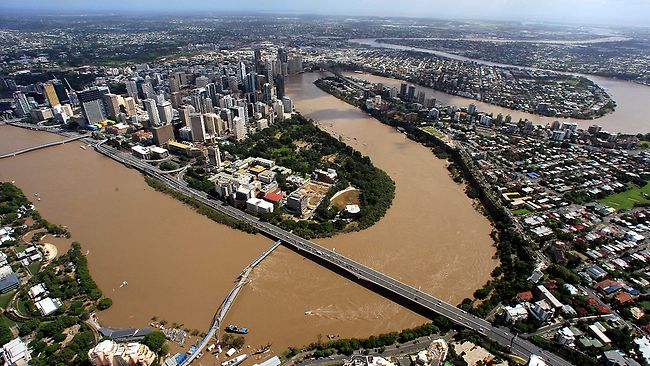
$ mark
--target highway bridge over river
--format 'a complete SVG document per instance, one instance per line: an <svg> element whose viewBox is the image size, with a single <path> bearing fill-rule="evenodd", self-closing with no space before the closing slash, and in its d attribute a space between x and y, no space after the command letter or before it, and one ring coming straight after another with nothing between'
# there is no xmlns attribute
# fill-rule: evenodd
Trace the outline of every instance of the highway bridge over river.
<svg viewBox="0 0 650 366"><path fill-rule="evenodd" d="M443 316L458 325L474 330L522 357L527 358L534 354L544 359L551 366L567 366L572 364L552 352L544 350L528 341L510 333L508 329L494 326L486 320L471 314L424 292L315 243L263 221L256 217L236 208L210 198L206 193L193 189L183 182L162 174L154 167L128 154L106 147L100 142L96 147L97 151L122 163L131 166L156 179L173 189L193 198L218 211L249 224L268 236L281 241L286 246L311 259L353 279L380 294L418 311L427 317L436 314Z"/></svg>

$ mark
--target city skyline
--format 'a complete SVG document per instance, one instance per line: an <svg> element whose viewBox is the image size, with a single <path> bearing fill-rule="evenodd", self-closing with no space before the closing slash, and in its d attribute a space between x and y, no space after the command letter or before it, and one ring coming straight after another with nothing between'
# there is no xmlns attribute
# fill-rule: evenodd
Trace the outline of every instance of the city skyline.
<svg viewBox="0 0 650 366"><path fill-rule="evenodd" d="M407 0L396 10L392 1L384 0L371 1L367 0L349 1L335 0L324 3L305 2L293 0L282 0L271 3L256 0L248 2L244 5L238 2L216 2L201 0L184 3L146 0L134 1L117 0L110 3L95 3L77 0L65 0L54 3L40 0L25 1L15 0L8 0L0 4L0 9L9 12L17 12L39 10L38 15L55 14L71 15L88 13L143 14L176 14L180 15L195 14L213 15L220 14L281 14L294 15L305 14L343 16L390 16L428 18L492 20L508 20L562 22L568 23L647 26L650 22L650 3L640 0L575 0L565 1L555 0L540 2L529 0L518 1L512 0L499 0L488 3L474 0L459 0L452 4L440 1L418 0Z"/></svg>

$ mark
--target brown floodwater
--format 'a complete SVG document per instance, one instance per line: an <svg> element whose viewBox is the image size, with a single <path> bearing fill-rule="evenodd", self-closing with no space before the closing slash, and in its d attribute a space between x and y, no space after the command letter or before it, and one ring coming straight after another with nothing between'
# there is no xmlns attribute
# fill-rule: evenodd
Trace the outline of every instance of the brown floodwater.
<svg viewBox="0 0 650 366"><path fill-rule="evenodd" d="M92 275L105 294L114 300L113 307L99 314L100 322L113 327L146 326L152 316L181 324L191 329L205 330L210 322L216 307L223 301L237 276L245 266L272 242L262 235L249 235L218 224L196 213L182 203L152 189L145 183L141 174L95 152L90 148L85 150L78 148L83 143L75 142L0 160L0 181L14 181L32 199L37 192L43 200L34 202L41 214L51 222L67 226L73 235L72 239L80 242L87 253ZM32 146L58 136L9 126L0 126L0 145L3 149L10 144L20 147ZM43 240L55 244L63 252L69 248L69 240ZM129 285L119 287L126 280Z"/></svg>
<svg viewBox="0 0 650 366"><path fill-rule="evenodd" d="M0 154L4 154L16 151L33 146L58 141L63 139L63 137L55 134L45 133L35 133L31 130L19 128L7 125L0 125Z"/></svg>
<svg viewBox="0 0 650 366"><path fill-rule="evenodd" d="M29 196L38 193L43 199L37 207L49 221L68 226L76 239L88 250L91 272L104 292L114 300L113 307L100 315L101 322L113 327L146 325L152 316L205 331L216 308L226 296L240 271L272 241L262 236L245 234L212 222L178 202L149 188L138 173L92 151L79 149L77 142L38 151L0 161L0 180L14 180ZM349 105L321 91L312 84L318 74L304 74L287 79L287 91L301 112L315 119L321 127L370 157L375 165L386 171L396 181L396 195L392 206L381 221L367 230L317 241L341 253L450 302L457 303L483 285L497 263L488 220L475 210L472 201L465 196L464 187L453 182L447 172L445 162L436 158L429 150ZM363 336L415 326L426 321L423 317L280 246L256 269L224 322L251 328L247 341L253 348L271 342L275 352L316 341L318 335ZM20 133L23 146L28 146L45 134L4 126L0 130L0 146ZM213 356L205 355L202 362L209 365ZM128 281L128 286L120 288L121 281Z"/></svg>
<svg viewBox="0 0 650 366"><path fill-rule="evenodd" d="M293 100L298 111L318 121L319 126L371 158L374 164L387 172L396 183L396 194L391 208L379 223L367 230L316 241L343 254L452 303L457 303L483 285L497 263L493 258L495 251L489 234L492 228L487 219L477 212L464 192L464 187L453 182L446 169L446 163L433 155L431 151L353 107L325 93L312 84L319 74L303 74L287 79L287 93ZM365 336L417 325L425 321L422 317L349 281L343 279L288 250L282 249L267 260L254 272L253 280L228 316L227 322L249 325L253 330L248 337L256 344L264 343L266 334L278 333L272 340L287 344L300 345L316 340L316 335Z"/></svg>

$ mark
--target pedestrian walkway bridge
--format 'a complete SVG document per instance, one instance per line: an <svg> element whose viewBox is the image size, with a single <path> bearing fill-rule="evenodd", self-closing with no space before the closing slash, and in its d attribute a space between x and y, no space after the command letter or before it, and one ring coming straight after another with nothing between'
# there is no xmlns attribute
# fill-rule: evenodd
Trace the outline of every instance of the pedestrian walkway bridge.
<svg viewBox="0 0 650 366"><path fill-rule="evenodd" d="M242 271L235 285L217 311L213 320L213 322L207 334L198 346L180 366L184 366L188 365L200 354L220 328L222 322L231 306L234 302L241 289L248 282L248 277L254 268L281 244L281 240L277 240L274 244L261 254Z"/></svg>
<svg viewBox="0 0 650 366"><path fill-rule="evenodd" d="M61 145L70 142L78 140L88 136L78 136L59 141L48 143L26 148L16 151L0 155L0 159L12 157L29 152L42 149L53 146Z"/></svg>

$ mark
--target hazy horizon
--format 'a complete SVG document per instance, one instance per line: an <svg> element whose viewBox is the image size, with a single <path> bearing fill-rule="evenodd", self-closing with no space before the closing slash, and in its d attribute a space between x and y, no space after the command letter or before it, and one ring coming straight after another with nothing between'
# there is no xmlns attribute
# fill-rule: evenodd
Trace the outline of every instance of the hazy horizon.
<svg viewBox="0 0 650 366"><path fill-rule="evenodd" d="M488 2L473 0L457 0L452 3L439 1L415 0L398 1L392 0L332 0L325 2L315 2L295 0L277 0L273 2L256 0L250 0L244 4L237 2L218 2L207 0L197 0L186 2L163 0L114 0L110 2L96 2L85 0L63 0L55 1L33 0L3 0L0 4L0 10L13 13L21 13L27 10L30 14L41 15L51 14L80 15L91 13L138 14L216 15L221 14L264 14L356 16L410 17L440 19L506 20L560 22L565 23L650 26L650 1L638 0L495 0Z"/></svg>

